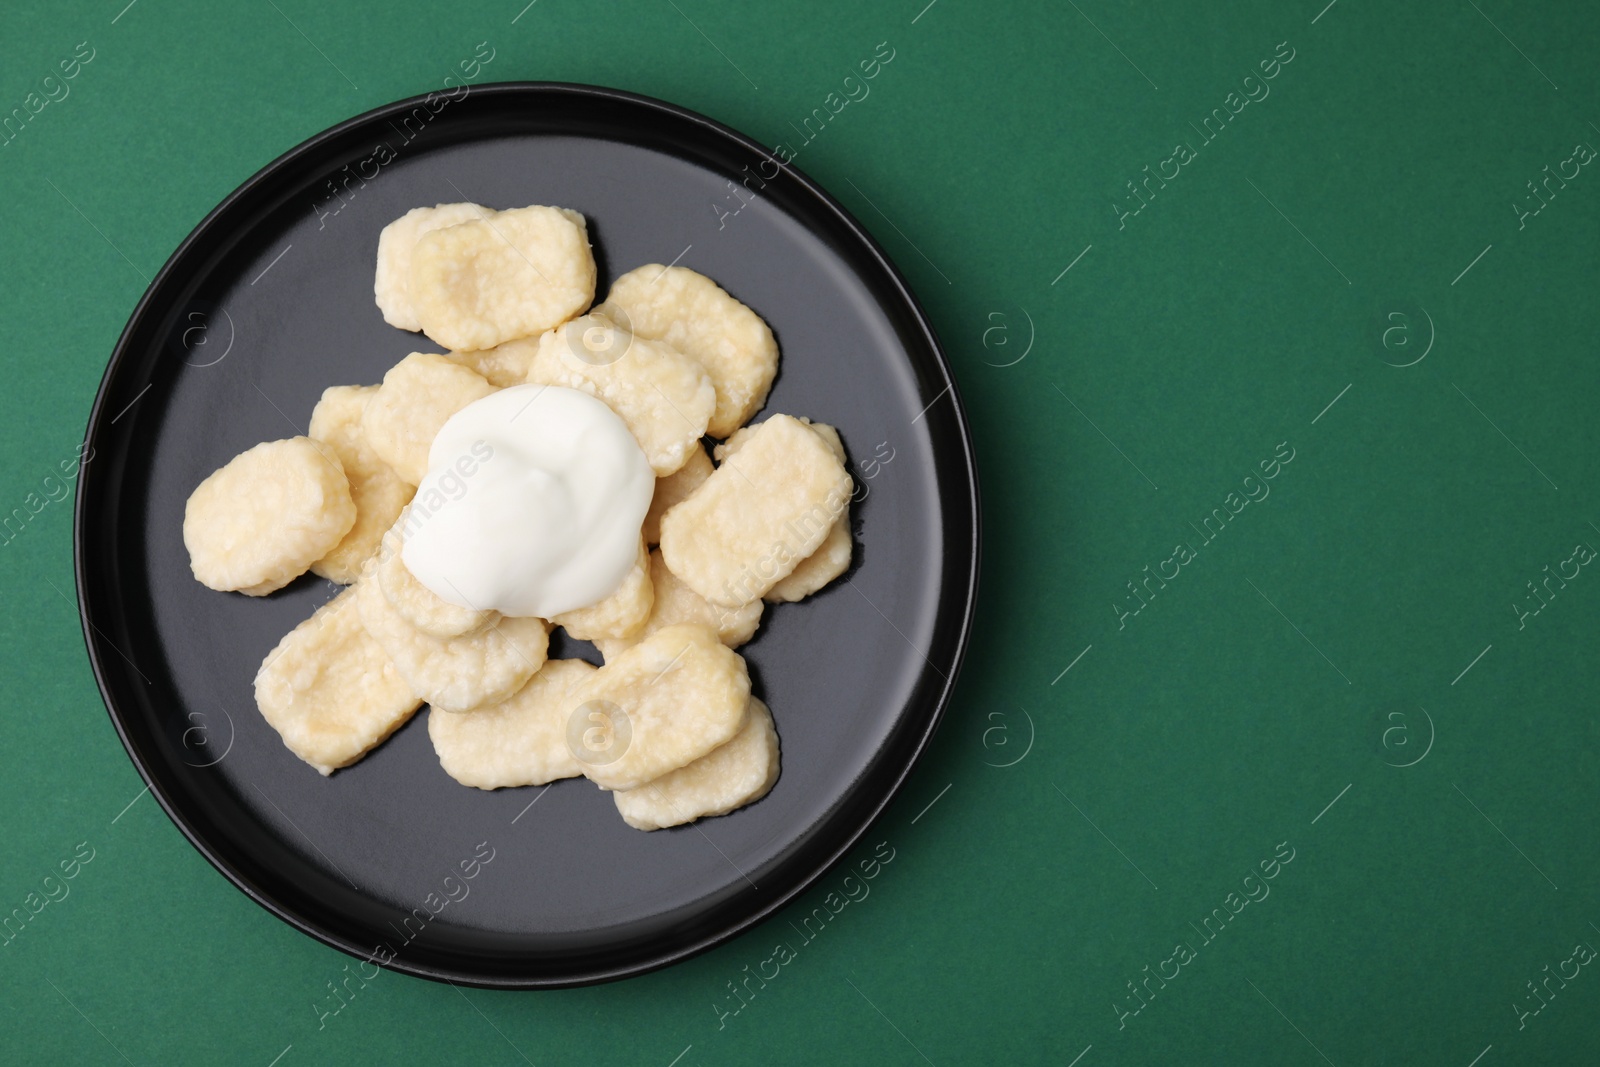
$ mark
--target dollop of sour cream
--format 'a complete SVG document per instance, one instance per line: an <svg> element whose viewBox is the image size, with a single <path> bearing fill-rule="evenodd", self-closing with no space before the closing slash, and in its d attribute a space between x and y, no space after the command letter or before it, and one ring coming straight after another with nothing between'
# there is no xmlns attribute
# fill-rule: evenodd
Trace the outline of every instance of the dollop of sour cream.
<svg viewBox="0 0 1600 1067"><path fill-rule="evenodd" d="M530 384L504 389L464 407L444 424L430 447L428 473L416 492L404 532L402 560L414 576L441 599L474 610L496 610L507 616L546 618L596 603L615 591L637 560L641 525L653 495L656 478L644 454L623 421L603 401L571 388Z"/></svg>

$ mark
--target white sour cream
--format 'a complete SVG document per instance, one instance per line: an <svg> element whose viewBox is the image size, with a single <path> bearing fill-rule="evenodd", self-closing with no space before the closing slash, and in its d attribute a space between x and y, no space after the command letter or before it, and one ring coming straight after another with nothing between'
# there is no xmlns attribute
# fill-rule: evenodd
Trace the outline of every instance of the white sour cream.
<svg viewBox="0 0 1600 1067"><path fill-rule="evenodd" d="M498 611L507 616L546 618L597 603L615 590L636 563L641 526L654 492L655 478L648 461L623 421L604 402L575 389L530 384L503 389L460 410L445 423L430 447L428 473L417 490L404 533L403 560L410 573L440 598L469 609Z"/></svg>

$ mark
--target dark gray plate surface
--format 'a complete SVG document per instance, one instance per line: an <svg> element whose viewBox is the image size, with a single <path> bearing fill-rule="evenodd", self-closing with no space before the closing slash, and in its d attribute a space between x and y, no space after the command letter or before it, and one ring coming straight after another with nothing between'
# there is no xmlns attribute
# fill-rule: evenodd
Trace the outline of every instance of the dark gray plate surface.
<svg viewBox="0 0 1600 1067"><path fill-rule="evenodd" d="M111 361L89 425L95 460L83 468L76 519L78 582L90 654L118 732L163 807L214 865L267 909L330 944L363 957L386 945L394 968L429 977L508 987L583 983L637 973L695 953L755 922L809 884L861 835L904 778L938 722L965 645L977 579L977 496L966 426L938 343L897 273L864 231L805 177L776 165L756 144L687 111L609 90L542 84L486 86L432 114L416 100L388 106L323 133L264 169L208 217L168 263L135 312ZM743 650L781 733L783 774L768 798L733 815L647 835L624 826L609 796L582 780L488 793L459 786L440 769L426 733L426 709L360 764L323 779L292 755L254 709L251 680L265 653L335 590L310 576L263 600L209 591L191 578L180 532L185 498L205 475L256 442L303 433L318 395L330 384L373 383L407 352L439 350L424 338L387 327L372 300L373 255L381 226L414 206L462 200L503 208L535 203L569 205L589 217L603 292L613 277L641 263L676 261L709 275L767 319L782 346L782 370L765 411L806 415L839 427L864 497L854 505L857 563L848 577L807 602L768 610L758 638ZM726 186L746 169L770 179L741 210ZM492 858L441 907L448 875L492 850ZM437 916L403 924L414 908Z"/></svg>

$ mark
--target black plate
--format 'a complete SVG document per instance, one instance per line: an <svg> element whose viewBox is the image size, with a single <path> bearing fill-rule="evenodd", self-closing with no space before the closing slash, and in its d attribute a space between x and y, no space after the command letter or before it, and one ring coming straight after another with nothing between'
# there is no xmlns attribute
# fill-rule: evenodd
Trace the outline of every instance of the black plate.
<svg viewBox="0 0 1600 1067"><path fill-rule="evenodd" d="M329 129L270 164L215 209L177 250L140 302L114 352L91 415L75 520L78 592L91 662L122 742L165 811L214 866L272 913L336 948L424 977L501 987L559 986L620 978L688 957L756 923L816 880L861 837L903 781L937 725L965 647L977 588L978 505L971 445L948 367L926 318L886 255L830 196L747 138L687 110L610 89L524 82L393 104ZM571 206L589 217L603 293L614 276L641 263L676 261L713 277L768 320L780 341L784 364L766 410L806 415L839 427L865 497L854 508L858 561L850 576L807 602L771 609L745 657L781 733L783 774L768 798L733 815L649 835L626 827L609 797L582 780L488 793L456 785L438 766L421 713L361 763L323 779L293 756L253 708L252 678L265 653L335 590L310 576L263 600L206 590L191 577L180 531L186 496L211 471L256 442L302 433L321 390L335 383L372 383L408 352L438 347L384 324L371 296L376 240L382 225L417 205L466 200L503 208L535 203Z"/></svg>

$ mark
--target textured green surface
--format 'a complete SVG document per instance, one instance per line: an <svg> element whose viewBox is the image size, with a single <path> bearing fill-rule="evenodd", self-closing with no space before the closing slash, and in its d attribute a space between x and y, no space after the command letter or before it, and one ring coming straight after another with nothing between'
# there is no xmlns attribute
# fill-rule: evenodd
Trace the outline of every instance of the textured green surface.
<svg viewBox="0 0 1600 1067"><path fill-rule="evenodd" d="M0 508L44 506L0 551L6 688L0 912L60 894L0 948L7 1062L486 1063L1430 1063L1592 1062L1600 1045L1600 976L1581 963L1600 938L1600 860L1594 848L1599 580L1574 546L1600 546L1595 347L1600 168L1568 161L1579 142L1600 146L1599 15L1592 4L1338 0L1209 4L818 3L777 8L712 0L642 0L600 9L566 0L334 6L297 0L29 3L5 6L0 115L17 106L84 40L94 57L0 154L7 384L0 402ZM485 40L495 55L478 80L551 79L606 84L677 101L776 145L885 41L894 59L796 158L880 236L926 302L951 356L974 426L984 485L986 548L979 628L947 726L856 862L884 840L894 860L738 1014L727 984L756 969L844 873L762 928L686 965L614 986L533 995L462 991L386 972L320 1020L348 960L273 919L211 870L146 796L99 703L71 602L70 504L47 474L73 457L110 347L148 279L205 211L267 161L326 126L385 101L435 88ZM1176 174L1140 211L1127 185L1148 167ZM1209 143L1196 128L1210 112L1262 92ZM1579 172L1531 215L1543 167ZM1242 910L1209 942L1201 922L1233 895ZM1267 491L1207 541L1202 519ZM1545 566L1572 574L1532 615ZM1243 79L1278 53L1294 57L1266 84ZM1178 575L1134 600L1145 567Z"/></svg>

